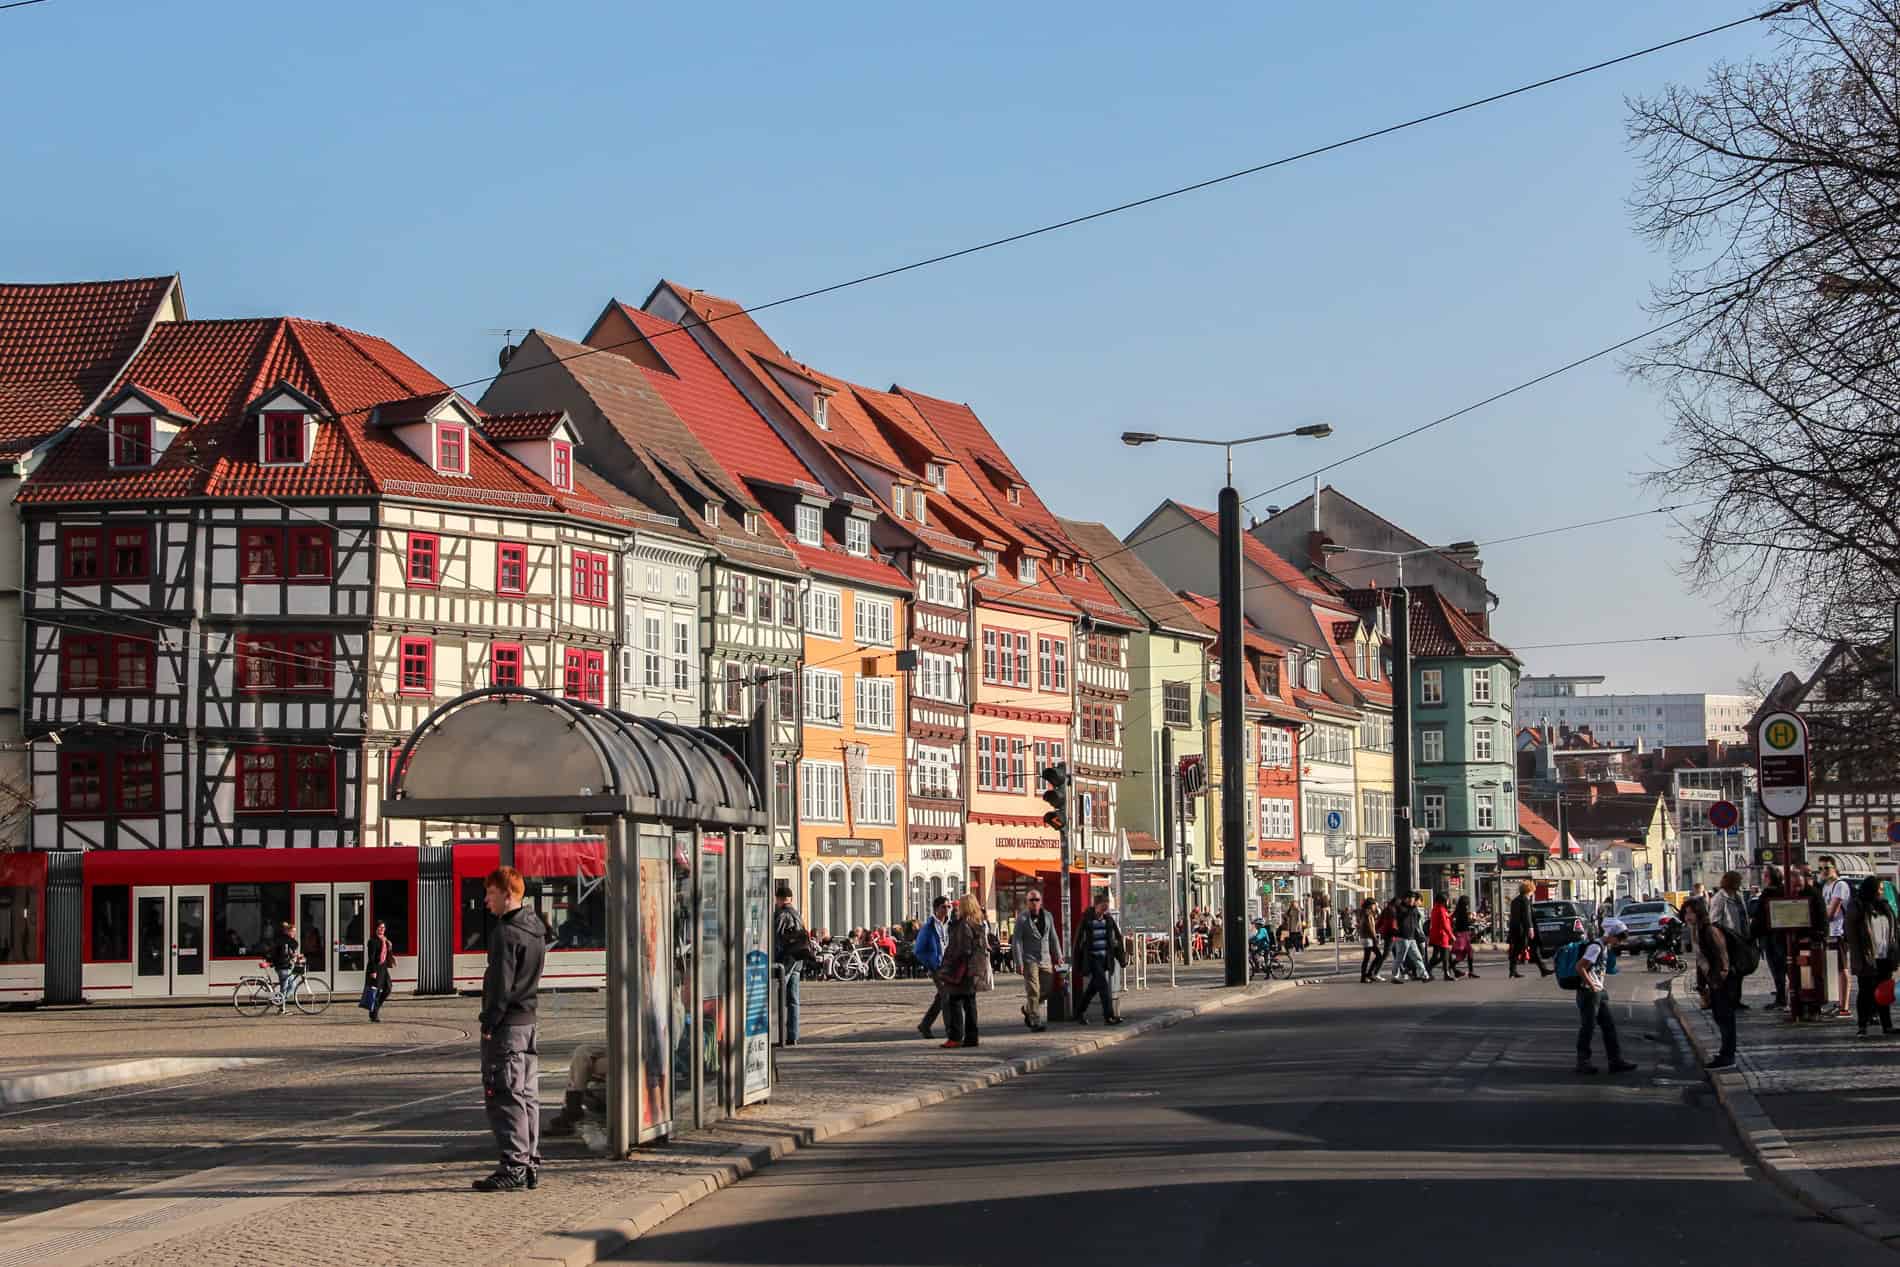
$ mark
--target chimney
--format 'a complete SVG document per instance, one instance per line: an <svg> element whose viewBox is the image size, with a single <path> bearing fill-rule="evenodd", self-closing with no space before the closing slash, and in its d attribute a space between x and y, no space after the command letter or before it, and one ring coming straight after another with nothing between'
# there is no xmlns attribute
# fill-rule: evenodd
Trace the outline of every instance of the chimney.
<svg viewBox="0 0 1900 1267"><path fill-rule="evenodd" d="M1327 536L1316 529L1308 533L1307 548L1307 553L1309 564L1314 567L1322 568L1326 567L1326 558L1323 547L1327 542Z"/></svg>

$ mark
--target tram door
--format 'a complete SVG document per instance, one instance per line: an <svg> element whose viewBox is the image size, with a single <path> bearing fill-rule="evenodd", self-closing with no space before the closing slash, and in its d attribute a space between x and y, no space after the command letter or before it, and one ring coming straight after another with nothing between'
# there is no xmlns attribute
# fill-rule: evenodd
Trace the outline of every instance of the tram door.
<svg viewBox="0 0 1900 1267"><path fill-rule="evenodd" d="M295 885L296 935L310 975L327 981L333 994L342 997L360 994L365 982L364 964L368 914L367 883L315 883Z"/></svg>
<svg viewBox="0 0 1900 1267"><path fill-rule="evenodd" d="M208 990L207 963L209 904L209 886L138 886L133 889L132 933L134 954L134 997L161 997L205 994Z"/></svg>

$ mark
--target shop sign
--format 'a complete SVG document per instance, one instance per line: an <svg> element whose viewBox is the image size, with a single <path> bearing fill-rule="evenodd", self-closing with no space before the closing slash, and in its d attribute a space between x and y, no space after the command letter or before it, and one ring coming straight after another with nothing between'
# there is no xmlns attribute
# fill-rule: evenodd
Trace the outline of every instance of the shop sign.
<svg viewBox="0 0 1900 1267"><path fill-rule="evenodd" d="M819 837L817 854L827 857L882 857L884 846L881 840L866 838Z"/></svg>
<svg viewBox="0 0 1900 1267"><path fill-rule="evenodd" d="M954 849L946 846L919 847L914 851L921 862L954 862Z"/></svg>
<svg viewBox="0 0 1900 1267"><path fill-rule="evenodd" d="M994 842L995 849L999 851L1022 849L1059 852L1061 845L1059 839L1052 837L1043 838L1031 837L1027 838L999 837Z"/></svg>

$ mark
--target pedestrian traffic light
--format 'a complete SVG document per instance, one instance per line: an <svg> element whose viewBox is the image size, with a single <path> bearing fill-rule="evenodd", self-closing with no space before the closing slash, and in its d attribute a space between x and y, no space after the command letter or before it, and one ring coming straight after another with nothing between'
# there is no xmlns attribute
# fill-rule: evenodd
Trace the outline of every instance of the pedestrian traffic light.
<svg viewBox="0 0 1900 1267"><path fill-rule="evenodd" d="M1068 785L1070 780L1069 770L1065 763L1058 763L1043 769L1041 778L1045 786L1041 794L1043 801L1051 807L1043 816L1042 820L1045 826L1059 833L1066 833L1068 826L1066 806Z"/></svg>

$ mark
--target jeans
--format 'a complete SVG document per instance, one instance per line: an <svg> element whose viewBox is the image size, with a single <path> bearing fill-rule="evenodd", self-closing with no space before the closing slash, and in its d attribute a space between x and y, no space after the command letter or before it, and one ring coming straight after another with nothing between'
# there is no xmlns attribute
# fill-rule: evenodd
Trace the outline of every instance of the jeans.
<svg viewBox="0 0 1900 1267"><path fill-rule="evenodd" d="M1393 976L1395 980L1400 979L1414 971L1419 977L1428 977L1429 973L1416 941L1409 938L1401 937L1394 940L1391 956L1394 961Z"/></svg>
<svg viewBox="0 0 1900 1267"><path fill-rule="evenodd" d="M1718 1059L1728 1060L1734 1056L1736 1047L1736 1011L1742 995L1742 975L1730 971L1719 985L1710 985L1710 1006L1721 1037Z"/></svg>
<svg viewBox="0 0 1900 1267"><path fill-rule="evenodd" d="M975 994L971 993L945 995L944 1021L949 1039L967 1046L978 1046L979 1036Z"/></svg>
<svg viewBox="0 0 1900 1267"><path fill-rule="evenodd" d="M1578 1063L1582 1064L1588 1062L1591 1052L1593 1028L1601 1027L1605 1054L1612 1063L1622 1060L1619 1041L1607 989L1596 992L1581 984L1576 992L1580 1023L1577 1041Z"/></svg>
<svg viewBox="0 0 1900 1267"><path fill-rule="evenodd" d="M291 968L279 968L278 973L280 990L283 996L279 1006L289 1003L293 997L293 992L296 976L295 970Z"/></svg>
<svg viewBox="0 0 1900 1267"><path fill-rule="evenodd" d="M1115 999L1110 974L1110 967L1107 963L1093 962L1087 966L1087 983L1077 1008L1077 1018L1084 1017L1091 1001L1099 991L1102 1001L1104 1019L1112 1019L1116 1014Z"/></svg>
<svg viewBox="0 0 1900 1267"><path fill-rule="evenodd" d="M782 1005L781 1041L787 1044L795 1044L798 1036L799 1022L800 990L799 984L803 965L801 961L785 964L784 991Z"/></svg>
<svg viewBox="0 0 1900 1267"><path fill-rule="evenodd" d="M1385 960L1385 953L1378 946L1376 942L1368 942L1363 950L1361 976L1362 981L1369 980L1376 976Z"/></svg>
<svg viewBox="0 0 1900 1267"><path fill-rule="evenodd" d="M920 1023L920 1028L927 1031L938 1018L945 1013L945 996L942 986L937 986L931 1002Z"/></svg>

